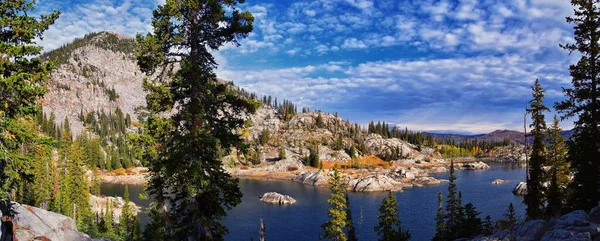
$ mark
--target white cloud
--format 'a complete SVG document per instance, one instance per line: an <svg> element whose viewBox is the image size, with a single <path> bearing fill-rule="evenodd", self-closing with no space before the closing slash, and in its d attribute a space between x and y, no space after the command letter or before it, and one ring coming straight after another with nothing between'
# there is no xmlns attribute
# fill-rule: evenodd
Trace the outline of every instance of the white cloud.
<svg viewBox="0 0 600 241"><path fill-rule="evenodd" d="M367 45L362 41L355 38L350 38L345 40L341 46L341 48L354 49L362 49L367 48Z"/></svg>

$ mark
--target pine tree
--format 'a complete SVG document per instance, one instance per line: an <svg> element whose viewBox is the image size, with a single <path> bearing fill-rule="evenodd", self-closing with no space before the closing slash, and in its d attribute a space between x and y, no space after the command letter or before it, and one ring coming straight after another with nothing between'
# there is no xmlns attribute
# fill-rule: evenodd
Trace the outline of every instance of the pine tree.
<svg viewBox="0 0 600 241"><path fill-rule="evenodd" d="M135 218L134 225L133 223L132 240L135 241L142 241L142 236L140 220L139 215L138 214Z"/></svg>
<svg viewBox="0 0 600 241"><path fill-rule="evenodd" d="M44 95L46 91L45 84L54 66L50 63L42 60L37 56L41 53L42 47L36 45L37 39L43 37L43 32L49 28L59 16L60 12L54 11L46 15L42 15L37 19L33 14L35 1L3 1L0 5L0 20L2 27L0 38L0 80L0 133L4 133L0 137L0 201L7 199L11 190L15 190L26 181L31 182L31 176L27 174L31 169L33 162L30 156L23 152L23 144L37 137L32 131L23 132L22 120L27 119L33 121L33 116L40 112L36 105L36 100Z"/></svg>
<svg viewBox="0 0 600 241"><path fill-rule="evenodd" d="M33 183L34 201L33 205L45 209L51 209L55 204L56 196L54 190L55 179L57 170L53 160L52 159L52 153L51 146L47 144L39 144L35 146L34 163L34 168L33 172L34 178ZM53 142L48 139L44 139L45 142Z"/></svg>
<svg viewBox="0 0 600 241"><path fill-rule="evenodd" d="M69 120L66 116L65 119L63 123L63 130L62 137L62 141L68 144L69 143L72 141L71 129L70 125Z"/></svg>
<svg viewBox="0 0 600 241"><path fill-rule="evenodd" d="M116 238L115 230L114 225L114 217L112 203L112 199L108 198L106 205L106 211L103 218L105 225L106 231L103 236L107 237L108 238Z"/></svg>
<svg viewBox="0 0 600 241"><path fill-rule="evenodd" d="M90 223L92 215L89 196L89 189L86 177L85 172L81 149L78 142L76 141L70 145L68 152L66 168L66 172L64 180L65 196L62 212L66 215L72 217L80 230L85 231L93 224Z"/></svg>
<svg viewBox="0 0 600 241"><path fill-rule="evenodd" d="M344 147L343 138L341 134L339 135L338 135L334 142L334 144L333 149L336 150L342 150Z"/></svg>
<svg viewBox="0 0 600 241"><path fill-rule="evenodd" d="M450 170L450 174L448 188L448 192L446 204L446 214L445 218L446 222L445 224L446 228L445 236L446 240L452 240L456 239L461 232L462 224L460 223L461 219L459 212L460 212L461 206L459 197L457 195L457 190L455 182L456 178L454 172L454 163L451 158Z"/></svg>
<svg viewBox="0 0 600 241"><path fill-rule="evenodd" d="M505 214L504 215L504 219L500 222L502 230L503 229L513 229L517 223L518 221L516 217L516 215L513 204L511 202Z"/></svg>
<svg viewBox="0 0 600 241"><path fill-rule="evenodd" d="M124 203L125 203L122 209L122 213L120 218L119 227L119 235L122 241L131 241L133 237L133 230L132 223L135 219L130 202L130 197L128 189L128 185L125 186L124 197Z"/></svg>
<svg viewBox="0 0 600 241"><path fill-rule="evenodd" d="M482 224L482 234L487 236L493 234L494 230L494 227L493 222L490 216L488 215L487 215L484 220Z"/></svg>
<svg viewBox="0 0 600 241"><path fill-rule="evenodd" d="M547 204L545 212L547 217L558 217L562 212L566 200L567 186L570 181L569 177L570 175L570 165L565 159L567 150L566 149L564 139L561 134L562 133L557 116L554 116L553 123L549 130L547 159L550 173L550 184L548 188L547 200Z"/></svg>
<svg viewBox="0 0 600 241"><path fill-rule="evenodd" d="M269 142L270 138L270 133L269 129L266 128L262 130L260 137L260 144L263 145L267 144Z"/></svg>
<svg viewBox="0 0 600 241"><path fill-rule="evenodd" d="M136 40L138 44L137 55L138 64L143 73L156 77L143 82L143 87L148 92L146 100L150 113L149 122L155 125L147 131L157 140L157 158L150 161L149 166L152 175L148 185L148 190L157 206L170 205L165 212L164 240L200 240L207 236L197 231L201 226L215 240L222 240L228 229L219 221L226 216L228 210L240 203L242 195L237 180L233 178L223 169L219 149L228 151L233 147L241 147L243 143L238 133L232 131L243 127L246 120L239 117L255 111L259 104L239 94L231 84L218 81L214 72L217 65L211 53L226 44L239 44L238 40L245 38L252 31L254 18L249 11L240 11L239 5L243 4L244 0L181 0L168 0L154 11L152 23L153 31L144 36L138 35ZM172 111L174 106L178 110L166 119L157 114L166 111ZM169 190L168 196L162 190ZM179 66L174 69L173 64Z"/></svg>
<svg viewBox="0 0 600 241"><path fill-rule="evenodd" d="M321 226L325 234L325 238L329 240L336 241L346 241L347 239L344 229L346 226L347 215L346 212L347 207L345 197L346 187L343 181L339 171L336 166L333 170L333 176L330 178L329 183L331 191L331 195L327 201L330 206L328 212L329 220Z"/></svg>
<svg viewBox="0 0 600 241"><path fill-rule="evenodd" d="M324 127L324 123L323 118L320 111L319 111L318 115L316 119L316 125L318 128L322 128Z"/></svg>
<svg viewBox="0 0 600 241"><path fill-rule="evenodd" d="M352 212L351 210L349 198L347 193L345 194L346 204L346 230L348 234L348 241L358 241L358 236L357 238L356 230L352 217Z"/></svg>
<svg viewBox="0 0 600 241"><path fill-rule="evenodd" d="M527 181L527 193L524 198L524 202L527 206L526 212L529 219L538 219L543 217L544 204L545 200L544 194L545 192L543 184L544 180L544 172L542 168L546 163L545 149L546 127L544 111L548 111L548 109L543 102L545 90L541 86L537 78L533 87L532 85L532 92L533 98L530 102L530 107L526 110L532 115L531 134L533 137L533 141L531 158L529 160L529 178Z"/></svg>
<svg viewBox="0 0 600 241"><path fill-rule="evenodd" d="M562 88L568 99L554 104L556 109L562 114L561 119L575 117L574 132L568 143L568 156L575 174L569 189L573 191L569 199L569 205L571 209L581 209L588 210L599 205L600 197L600 106L598 102L600 98L599 68L600 45L598 40L600 25L600 11L595 0L571 1L574 8L574 16L566 18L568 24L574 24L574 35L575 43L560 45L571 53L576 52L581 56L580 60L569 67L573 88Z"/></svg>
<svg viewBox="0 0 600 241"><path fill-rule="evenodd" d="M446 230L445 217L443 209L443 198L441 190L438 194L438 208L436 218L436 232L434 238L431 240L436 241L444 241L446 236Z"/></svg>
<svg viewBox="0 0 600 241"><path fill-rule="evenodd" d="M286 151L284 147L282 147L284 146L280 147L278 153L279 151L279 159L281 160L286 159Z"/></svg>
<svg viewBox="0 0 600 241"><path fill-rule="evenodd" d="M401 223L399 219L400 214L397 208L398 204L396 198L391 191L388 192L388 196L384 198L379 208L378 225L373 229L378 233L380 241L409 241L411 236L409 231L402 231Z"/></svg>
<svg viewBox="0 0 600 241"><path fill-rule="evenodd" d="M464 208L465 212L465 219L463 227L463 235L461 235L461 238L468 238L472 239L473 238L481 233L482 233L482 221L479 217L480 213L471 203L467 203Z"/></svg>

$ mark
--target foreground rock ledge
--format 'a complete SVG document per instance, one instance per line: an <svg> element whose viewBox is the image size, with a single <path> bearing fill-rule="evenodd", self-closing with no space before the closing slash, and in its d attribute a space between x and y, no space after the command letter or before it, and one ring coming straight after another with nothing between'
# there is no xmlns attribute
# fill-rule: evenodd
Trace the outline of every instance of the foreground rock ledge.
<svg viewBox="0 0 600 241"><path fill-rule="evenodd" d="M14 235L15 235L14 240L46 240L75 241L92 240L89 236L78 231L73 219L63 215L27 205L23 205L13 202L14 208L17 213L13 221L16 229Z"/></svg>
<svg viewBox="0 0 600 241"><path fill-rule="evenodd" d="M283 204L292 204L297 203L295 199L287 195L285 195L275 192L267 192L260 197L260 200L264 202L278 204L282 205Z"/></svg>

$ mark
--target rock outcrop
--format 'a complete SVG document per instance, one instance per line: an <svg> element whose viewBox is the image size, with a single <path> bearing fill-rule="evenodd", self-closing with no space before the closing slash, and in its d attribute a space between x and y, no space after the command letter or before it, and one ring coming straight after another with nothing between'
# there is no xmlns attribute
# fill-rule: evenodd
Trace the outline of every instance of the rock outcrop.
<svg viewBox="0 0 600 241"><path fill-rule="evenodd" d="M356 192L363 192L384 191L402 191L402 184L399 182L385 175L371 175L368 176L350 180L348 184L348 188Z"/></svg>
<svg viewBox="0 0 600 241"><path fill-rule="evenodd" d="M600 224L590 222L596 218L590 218L590 216L598 217L600 214L597 207L591 211L589 216L584 210L577 210L567 214L559 218L551 219L550 221L540 220L532 220L516 226L511 230L503 230L488 237L479 237L472 240L481 241L501 241L505 240L532 241L538 240L543 241L590 241L600 239Z"/></svg>
<svg viewBox="0 0 600 241"><path fill-rule="evenodd" d="M503 146L499 147L495 147L490 153L489 157L483 158L487 161L497 162L504 163L524 163L526 160L526 156L524 152L524 146L519 144L520 145Z"/></svg>
<svg viewBox="0 0 600 241"><path fill-rule="evenodd" d="M328 185L328 183L329 177L321 170L316 170L314 171L307 171L299 173L292 179L293 181L298 182L309 185L318 186L324 186Z"/></svg>
<svg viewBox="0 0 600 241"><path fill-rule="evenodd" d="M375 134L370 134L366 136L364 143L368 152L378 156L384 156L392 153L397 150L400 157L412 157L416 152L417 147L414 145L397 138L385 138L379 135Z"/></svg>
<svg viewBox="0 0 600 241"><path fill-rule="evenodd" d="M260 197L260 201L270 203L283 205L281 204L292 204L297 203L295 199L287 195L285 195L275 192L267 192Z"/></svg>
<svg viewBox="0 0 600 241"><path fill-rule="evenodd" d="M13 207L17 214L14 218L13 221L15 229L14 240L24 241L33 240L79 241L92 240L88 235L78 231L73 219L69 217L42 209L26 205L23 205L13 202L14 206Z"/></svg>
<svg viewBox="0 0 600 241"><path fill-rule="evenodd" d="M489 165L485 163L480 161L481 162L463 163L457 163L455 164L455 168L458 170L478 170L489 169L490 167Z"/></svg>
<svg viewBox="0 0 600 241"><path fill-rule="evenodd" d="M523 196L527 194L527 186L526 182L519 182L515 187L512 192L516 195Z"/></svg>

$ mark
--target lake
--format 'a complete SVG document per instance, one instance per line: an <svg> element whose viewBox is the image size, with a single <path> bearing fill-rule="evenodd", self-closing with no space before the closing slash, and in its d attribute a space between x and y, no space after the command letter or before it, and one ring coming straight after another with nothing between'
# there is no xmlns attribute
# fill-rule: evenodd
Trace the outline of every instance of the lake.
<svg viewBox="0 0 600 241"><path fill-rule="evenodd" d="M307 240L317 240L322 233L320 225L326 221L328 205L326 201L330 191L326 188L318 188L288 181L274 181L247 179L240 179L240 186L244 195L242 203L230 211L228 217L222 222L228 227L230 232L225 239L233 241L257 239L260 219L264 219L267 229L267 239L272 240L300 241ZM482 218L488 215L495 219L501 218L510 203L514 204L517 215L524 216L524 207L521 197L515 196L511 193L514 186L525 178L525 170L510 164L501 164L491 163L491 169L472 171L456 171L458 189L463 192L463 203L472 202L481 213ZM435 217L437 209L437 195L440 190L446 199L447 183L440 185L406 189L402 192L395 193L399 203L400 218L404 230L408 229L412 235L411 240L431 240L435 232ZM379 205L387 193L383 192L373 193L354 193L349 193L352 213L360 240L377 240L373 227L377 225L377 218ZM274 191L291 196L297 200L297 204L284 206L270 204L259 201L259 197L266 192ZM122 195L125 185L102 184L102 195ZM143 191L143 186L130 186L129 190L133 201L142 206L148 206L148 201L139 199L138 194ZM509 180L508 184L496 185L490 184L497 178ZM433 177L447 179L448 173L432 175ZM142 222L145 223L146 216L142 215ZM362 225L358 225L361 217L363 221Z"/></svg>

